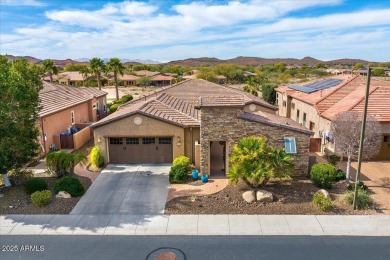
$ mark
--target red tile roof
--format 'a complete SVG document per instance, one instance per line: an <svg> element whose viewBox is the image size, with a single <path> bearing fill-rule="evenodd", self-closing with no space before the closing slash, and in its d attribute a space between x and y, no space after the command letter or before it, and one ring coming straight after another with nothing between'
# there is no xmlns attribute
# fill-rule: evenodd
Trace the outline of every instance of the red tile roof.
<svg viewBox="0 0 390 260"><path fill-rule="evenodd" d="M91 87L73 87L65 85L50 83L43 81L43 89L39 92L40 102L42 108L38 115L41 117L47 116L79 104L86 102L90 100L94 97L99 97L107 95L107 93L99 90L99 89Z"/></svg>
<svg viewBox="0 0 390 260"><path fill-rule="evenodd" d="M192 79L173 85L156 90L127 103L123 105L114 113L93 124L94 128L120 119L131 115L137 113L143 114L161 120L183 126L200 126L200 114L196 107L200 105L225 106L234 106L238 105L242 106L247 104L254 103L275 110L277 108L262 100L245 92L226 87L200 79Z"/></svg>
<svg viewBox="0 0 390 260"><path fill-rule="evenodd" d="M130 81L135 81L139 79L140 77L138 76L125 74L123 75L124 76L120 75L117 77L121 80Z"/></svg>

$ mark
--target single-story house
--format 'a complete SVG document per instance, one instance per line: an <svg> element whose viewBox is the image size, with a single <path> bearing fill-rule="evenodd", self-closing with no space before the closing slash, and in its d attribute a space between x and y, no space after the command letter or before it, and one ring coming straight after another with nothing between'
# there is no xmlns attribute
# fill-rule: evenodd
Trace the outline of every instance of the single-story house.
<svg viewBox="0 0 390 260"><path fill-rule="evenodd" d="M137 84L137 80L141 77L138 76L125 74L123 75L119 75L118 78L120 81L120 85L123 86L135 86Z"/></svg>
<svg viewBox="0 0 390 260"><path fill-rule="evenodd" d="M152 77L160 74L160 72L154 72L146 70L141 70L133 72L138 76L143 77L141 76L148 77Z"/></svg>
<svg viewBox="0 0 390 260"><path fill-rule="evenodd" d="M166 86L171 85L173 79L174 79L173 77L159 74L160 75L156 75L152 77L151 78L151 85L154 86Z"/></svg>
<svg viewBox="0 0 390 260"><path fill-rule="evenodd" d="M181 155L187 156L201 172L215 175L227 173L229 168L229 158L233 147L241 138L254 135L267 137L270 144L285 149L293 157L295 164L295 174L307 175L308 171L309 159L309 138L312 132L294 121L276 115L277 108L258 98L248 93L200 79L191 79L166 87L164 87L122 105L116 112L93 124L95 145L99 146L104 155L106 163L118 164L125 163L133 164L142 163L172 163L173 159Z"/></svg>
<svg viewBox="0 0 390 260"><path fill-rule="evenodd" d="M225 76L221 75L217 75L216 77L218 84L225 85L227 82L227 78Z"/></svg>
<svg viewBox="0 0 390 260"><path fill-rule="evenodd" d="M63 149L78 149L88 141L92 136L92 132L89 126L93 123L106 116L106 97L107 93L91 87L74 87L47 82L43 81L43 89L39 92L40 104L42 108L39 113L39 118L37 124L40 131L40 141L42 154L50 153L50 148Z"/></svg>

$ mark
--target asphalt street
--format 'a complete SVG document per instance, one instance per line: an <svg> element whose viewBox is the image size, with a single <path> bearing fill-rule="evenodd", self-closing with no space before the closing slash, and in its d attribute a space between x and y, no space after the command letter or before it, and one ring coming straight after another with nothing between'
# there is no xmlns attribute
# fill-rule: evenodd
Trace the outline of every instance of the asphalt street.
<svg viewBox="0 0 390 260"><path fill-rule="evenodd" d="M312 236L27 236L0 236L1 249L0 260L13 259L81 259L85 260L90 259L96 260L101 259L135 259L154 259L162 253L172 252L176 255L176 259L225 259L237 259L241 260L252 259L313 259L317 260L324 259L363 260L390 259L390 237Z"/></svg>

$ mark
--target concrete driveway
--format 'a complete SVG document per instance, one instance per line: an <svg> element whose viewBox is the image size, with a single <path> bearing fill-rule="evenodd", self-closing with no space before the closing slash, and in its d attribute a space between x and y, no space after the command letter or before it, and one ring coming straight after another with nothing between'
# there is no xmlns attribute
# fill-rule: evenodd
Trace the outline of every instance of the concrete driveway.
<svg viewBox="0 0 390 260"><path fill-rule="evenodd" d="M142 215L148 215L163 214L168 193L169 185L169 176L170 165L128 165L117 164L113 165L109 165L104 169L84 195L70 214L119 214Z"/></svg>

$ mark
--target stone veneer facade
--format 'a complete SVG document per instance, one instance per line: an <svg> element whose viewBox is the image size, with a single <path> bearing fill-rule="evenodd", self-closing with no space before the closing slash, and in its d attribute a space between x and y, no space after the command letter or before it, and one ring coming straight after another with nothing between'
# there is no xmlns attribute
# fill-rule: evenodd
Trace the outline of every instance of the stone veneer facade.
<svg viewBox="0 0 390 260"><path fill-rule="evenodd" d="M209 173L209 161L210 141L226 141L228 158L230 157L233 146L243 137L251 136L255 135L260 136L264 136L268 139L268 143L279 148L284 148L284 137L295 137L297 146L297 154L292 155L296 169L292 175L307 175L309 166L309 134L284 128L238 118L244 111L242 107L201 107L201 120L200 133L201 155L201 172Z"/></svg>

